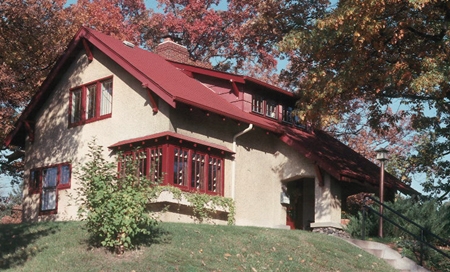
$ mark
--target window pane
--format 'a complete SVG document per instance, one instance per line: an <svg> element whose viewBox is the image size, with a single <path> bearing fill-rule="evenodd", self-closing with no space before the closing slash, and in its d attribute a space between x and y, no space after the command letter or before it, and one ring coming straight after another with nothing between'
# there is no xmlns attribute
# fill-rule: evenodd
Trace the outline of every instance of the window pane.
<svg viewBox="0 0 450 272"><path fill-rule="evenodd" d="M137 164L138 169L138 173L139 177L145 177L145 179L148 175L147 162L148 160L146 152L144 150L140 150L136 152L136 158L134 158L138 160L138 166Z"/></svg>
<svg viewBox="0 0 450 272"><path fill-rule="evenodd" d="M266 116L273 118L277 118L276 113L277 115L277 104L275 102L271 101L267 101L266 106Z"/></svg>
<svg viewBox="0 0 450 272"><path fill-rule="evenodd" d="M70 166L68 165L62 165L61 167L60 180L60 184L62 185L66 185L66 186L70 184Z"/></svg>
<svg viewBox="0 0 450 272"><path fill-rule="evenodd" d="M92 85L87 87L86 102L86 119L94 118L96 114L96 85Z"/></svg>
<svg viewBox="0 0 450 272"><path fill-rule="evenodd" d="M100 113L101 116L106 114L110 114L111 113L112 103L112 80L107 80L109 81L102 82L101 98Z"/></svg>
<svg viewBox="0 0 450 272"><path fill-rule="evenodd" d="M262 115L263 111L263 100L262 98L257 96L253 96L252 99L252 111L254 112L261 113Z"/></svg>
<svg viewBox="0 0 450 272"><path fill-rule="evenodd" d="M153 181L157 181L162 178L162 170L163 164L162 166L163 158L163 154L161 146L156 148L152 148L149 150L150 156L150 170L152 174L151 176L151 180Z"/></svg>
<svg viewBox="0 0 450 272"><path fill-rule="evenodd" d="M188 151L177 148L175 148L174 151L174 181L173 179L174 184L183 186L187 186L188 174Z"/></svg>
<svg viewBox="0 0 450 272"><path fill-rule="evenodd" d="M57 183L57 167L53 167L53 168L44 169L43 172L43 188L52 187L56 187Z"/></svg>
<svg viewBox="0 0 450 272"><path fill-rule="evenodd" d="M293 109L291 107L287 107L283 106L283 117L282 117L284 122L291 123L293 123L292 119L293 119L292 113L293 115Z"/></svg>
<svg viewBox="0 0 450 272"><path fill-rule="evenodd" d="M42 190L41 201L41 210L43 211L52 210L56 209L56 196L57 196L56 192L56 188L47 188L49 189L44 189Z"/></svg>
<svg viewBox="0 0 450 272"><path fill-rule="evenodd" d="M205 156L200 154L194 154L192 155L191 176L191 183L190 185L192 189L202 190L204 187L204 175L205 169L204 171L205 160Z"/></svg>
<svg viewBox="0 0 450 272"><path fill-rule="evenodd" d="M222 190L221 186L222 182L222 159L212 157L209 159L208 178L208 191L218 193L222 193L221 190Z"/></svg>
<svg viewBox="0 0 450 272"><path fill-rule="evenodd" d="M82 103L81 94L82 96L82 90L80 89L78 89L71 92L71 117L71 123L75 123L81 121Z"/></svg>
<svg viewBox="0 0 450 272"><path fill-rule="evenodd" d="M132 168L132 162L134 161L132 152L127 152L122 155L120 162L120 173L122 177L123 177L129 174Z"/></svg>

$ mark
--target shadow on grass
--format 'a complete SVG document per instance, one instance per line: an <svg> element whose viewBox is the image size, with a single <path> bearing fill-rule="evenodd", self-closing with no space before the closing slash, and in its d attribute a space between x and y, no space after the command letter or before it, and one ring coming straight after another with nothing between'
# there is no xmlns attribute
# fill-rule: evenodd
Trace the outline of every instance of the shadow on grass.
<svg viewBox="0 0 450 272"><path fill-rule="evenodd" d="M149 247L154 244L167 244L171 242L172 238L172 234L161 226L158 224L148 228L150 234L139 234L132 238L133 247L129 249L139 249L142 247ZM88 250L91 250L95 248L99 249L102 248L111 253L117 253L115 248L109 248L101 246L101 240L97 237L90 235L85 239L82 239L79 243L88 245ZM88 232L86 227L82 228Z"/></svg>
<svg viewBox="0 0 450 272"><path fill-rule="evenodd" d="M21 224L14 224L0 225L0 270L22 265L28 260L46 248L46 245L38 245L34 244L39 238L55 233L60 230L59 226L51 224L28 224L25 223Z"/></svg>

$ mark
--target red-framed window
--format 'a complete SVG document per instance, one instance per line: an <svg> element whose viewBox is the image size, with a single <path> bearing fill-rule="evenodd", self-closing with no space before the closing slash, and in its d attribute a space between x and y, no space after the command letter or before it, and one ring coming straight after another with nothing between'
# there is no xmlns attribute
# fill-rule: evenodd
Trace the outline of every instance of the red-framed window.
<svg viewBox="0 0 450 272"><path fill-rule="evenodd" d="M29 194L40 194L39 214L53 214L57 212L58 190L69 189L71 185L71 165L68 163L59 164L30 170L29 189Z"/></svg>
<svg viewBox="0 0 450 272"><path fill-rule="evenodd" d="M112 77L106 78L91 82L70 90L69 113L69 122L70 126L75 126L111 117L112 111L113 83Z"/></svg>
<svg viewBox="0 0 450 272"><path fill-rule="evenodd" d="M265 116L270 118L277 119L278 119L278 106L276 102L272 100L265 99L262 97L257 95L253 95L252 98L252 112L254 112Z"/></svg>
<svg viewBox="0 0 450 272"><path fill-rule="evenodd" d="M265 114L266 116L274 119L278 119L278 106L274 101L270 100L266 100L265 103Z"/></svg>
<svg viewBox="0 0 450 272"><path fill-rule="evenodd" d="M120 175L124 175L128 164L133 163L138 163L137 171L136 175L137 175L151 179L153 181L159 181L163 179L163 146L156 146L158 147L145 148L137 150L125 152L122 155L119 161L119 171Z"/></svg>
<svg viewBox="0 0 450 272"><path fill-rule="evenodd" d="M288 123L293 124L295 121L295 117L294 112L292 107L289 107L283 106L282 113L282 121Z"/></svg>
<svg viewBox="0 0 450 272"><path fill-rule="evenodd" d="M286 123L294 125L298 127L303 128L305 127L304 123L303 125L300 118L296 112L292 107L283 106L282 113L282 121Z"/></svg>
<svg viewBox="0 0 450 272"><path fill-rule="evenodd" d="M185 191L193 191L210 194L219 195L223 195L224 171L223 172L224 158L207 151L171 144L165 144L154 147L148 147L133 151L124 152L119 162L119 172L123 174L126 168L127 162L139 160L138 165L139 171L138 175L144 175L149 179L162 181L162 184L175 186L180 188Z"/></svg>
<svg viewBox="0 0 450 272"><path fill-rule="evenodd" d="M264 101L262 97L261 96L253 95L252 98L252 111L256 113L263 114L264 114Z"/></svg>
<svg viewBox="0 0 450 272"><path fill-rule="evenodd" d="M196 191L211 194L216 194L223 195L223 158L192 149L185 148L177 146L169 146L169 156L173 156L173 160L172 170L173 176L169 179L173 185L189 191Z"/></svg>

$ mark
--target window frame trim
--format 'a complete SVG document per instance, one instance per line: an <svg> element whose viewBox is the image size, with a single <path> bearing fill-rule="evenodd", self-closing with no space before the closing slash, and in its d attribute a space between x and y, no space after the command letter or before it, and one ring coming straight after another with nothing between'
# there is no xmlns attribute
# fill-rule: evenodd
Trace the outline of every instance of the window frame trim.
<svg viewBox="0 0 450 272"><path fill-rule="evenodd" d="M112 99L114 95L114 84L113 80L114 76L113 75L105 77L89 82L88 82L72 88L70 88L69 93L68 123L69 128L79 126L90 123L98 121L112 117L113 105ZM101 109L102 83L111 80L111 109L109 113L100 116ZM80 120L76 122L72 122L73 116L72 117L73 93L76 91L81 89L81 101ZM87 113L88 115L87 106L87 100L88 87L92 86L94 85L96 86L95 91L95 110L94 117L87 119Z"/></svg>
<svg viewBox="0 0 450 272"><path fill-rule="evenodd" d="M135 152L140 152L144 151L148 157L150 149L162 147L162 170L159 178L162 179L162 185L173 186L187 192L196 192L211 195L215 195L224 196L225 182L225 155L221 156L212 152L207 152L208 150L204 151L197 149L195 145L193 147L186 145L182 141L177 143L167 143L147 146L138 148L135 150L124 151L121 155L132 155L135 159ZM188 155L187 162L187 170L186 185L179 185L174 183L174 171L175 163L174 165L175 153L174 155L175 148L187 151ZM204 178L202 182L203 184L199 191L191 186L192 172L192 154L199 154L204 155L204 167L203 172ZM214 158L220 160L221 164L219 187L219 192L215 192L208 190L209 174L209 158ZM147 159L147 179L150 172L151 174L151 161ZM118 168L118 172L122 174L122 166L119 159ZM210 147L209 151L211 151Z"/></svg>
<svg viewBox="0 0 450 272"><path fill-rule="evenodd" d="M70 162L66 162L62 163L54 164L46 166L38 167L30 169L30 172L28 180L28 191L29 195L39 195L38 215L49 215L58 213L58 209L59 191L69 189L71 188L72 176L72 166ZM42 195L44 187L43 186L43 171L47 169L51 169L52 168L57 168L57 173L55 191L56 196L55 203L55 209L47 210L42 210ZM68 184L61 185L62 171L62 166L69 166L69 180ZM38 189L30 190L31 187L33 172L39 172L39 180Z"/></svg>

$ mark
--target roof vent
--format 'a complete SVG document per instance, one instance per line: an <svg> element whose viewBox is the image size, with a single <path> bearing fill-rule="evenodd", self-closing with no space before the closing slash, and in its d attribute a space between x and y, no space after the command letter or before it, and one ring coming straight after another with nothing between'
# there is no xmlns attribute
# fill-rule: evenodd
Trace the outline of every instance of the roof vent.
<svg viewBox="0 0 450 272"><path fill-rule="evenodd" d="M123 44L131 48L134 48L136 46L131 42L127 41L123 41Z"/></svg>

